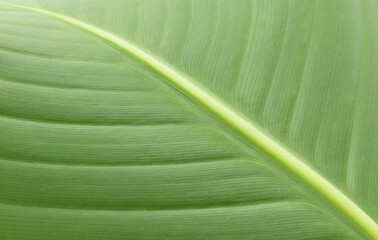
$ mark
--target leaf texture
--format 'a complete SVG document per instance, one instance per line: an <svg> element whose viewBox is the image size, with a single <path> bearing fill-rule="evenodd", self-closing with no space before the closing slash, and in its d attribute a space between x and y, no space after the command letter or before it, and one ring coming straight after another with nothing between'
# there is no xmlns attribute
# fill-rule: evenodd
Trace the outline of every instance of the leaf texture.
<svg viewBox="0 0 378 240"><path fill-rule="evenodd" d="M378 199L377 125L378 119L378 54L377 1L119 1L2 1L23 7L0 5L0 227L0 236L5 239L377 239ZM179 74L238 115L255 125L267 136L305 164L371 219L370 227L342 211L342 206L332 202L307 181L300 178L277 160L274 154L237 131L194 96L171 82L143 57L137 57L97 34L43 13L44 10L79 21L132 44ZM27 6L43 12L31 11Z"/></svg>

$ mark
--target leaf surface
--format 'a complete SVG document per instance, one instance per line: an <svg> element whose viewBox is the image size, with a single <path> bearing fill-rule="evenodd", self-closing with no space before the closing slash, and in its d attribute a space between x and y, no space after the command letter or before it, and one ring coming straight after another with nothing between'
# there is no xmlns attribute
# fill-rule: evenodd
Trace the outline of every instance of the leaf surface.
<svg viewBox="0 0 378 240"><path fill-rule="evenodd" d="M0 173L0 236L11 239L377 239L378 197L377 127L378 21L375 12L378 7L375 1L142 1L40 1L6 1L0 7Z"/></svg>

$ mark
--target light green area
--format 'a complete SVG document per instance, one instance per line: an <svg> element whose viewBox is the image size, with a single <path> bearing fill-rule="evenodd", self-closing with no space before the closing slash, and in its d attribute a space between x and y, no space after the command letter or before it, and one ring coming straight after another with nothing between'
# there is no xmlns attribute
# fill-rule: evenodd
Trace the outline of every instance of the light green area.
<svg viewBox="0 0 378 240"><path fill-rule="evenodd" d="M3 167L0 188L5 192L0 210L6 216L3 231L4 237L42 239L93 238L136 239L357 239L364 237L378 240L378 228L373 219L377 219L377 200L378 167L374 154L377 150L374 134L378 111L374 104L377 90L377 28L378 21L371 10L377 7L375 2L363 1L317 2L283 1L275 5L272 1L228 2L164 1L97 3L87 3L88 8L73 7L69 1L41 2L36 5L4 5L0 10L0 45L1 111L0 163ZM19 211L25 211L26 221L20 219ZM35 231L35 235L25 236L27 229ZM74 227L80 230L67 232L63 229ZM131 12L126 16L120 15L122 10Z"/></svg>

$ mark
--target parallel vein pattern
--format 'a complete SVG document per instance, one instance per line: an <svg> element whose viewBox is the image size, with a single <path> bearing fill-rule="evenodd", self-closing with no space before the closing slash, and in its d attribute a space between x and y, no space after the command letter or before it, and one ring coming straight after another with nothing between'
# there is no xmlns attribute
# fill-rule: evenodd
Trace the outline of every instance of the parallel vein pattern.
<svg viewBox="0 0 378 240"><path fill-rule="evenodd" d="M377 238L376 210L377 193L361 198L376 181L376 165L372 160L356 161L363 152L365 159L373 159L376 145L362 143L369 140L357 137L374 124L373 116L362 130L358 119L367 115L364 111L377 112L368 102L354 99L376 96L372 69L378 60L365 57L374 55L376 33L362 27L364 22L377 23L369 18L376 7L374 2L336 1L323 10L325 3L304 4L300 1L281 1L278 5L270 1L231 2L193 1L115 1L111 6L98 1L104 8L73 7L66 1L30 1L32 8L23 6L0 8L0 92L0 138L1 190L1 203L0 234L11 239L23 239L29 229L36 229L29 237L33 239L56 238L121 239L125 234L137 239L340 239ZM358 93L354 92L357 76L367 83L359 84ZM321 113L317 121L312 121L316 112ZM322 38L331 34L335 42ZM297 35L298 28L303 28L304 35ZM364 30L370 37L359 38ZM223 120L219 122L208 110ZM333 63L328 67L324 57ZM345 107L335 112L342 102ZM180 91L166 84L167 80ZM361 146L366 146L366 153L361 151ZM22 212L24 220L18 220Z"/></svg>

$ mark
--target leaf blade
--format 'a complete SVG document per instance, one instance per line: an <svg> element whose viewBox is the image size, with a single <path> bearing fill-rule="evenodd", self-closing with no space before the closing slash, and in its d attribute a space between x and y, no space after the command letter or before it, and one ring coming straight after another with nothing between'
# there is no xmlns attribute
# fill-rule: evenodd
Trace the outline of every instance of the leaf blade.
<svg viewBox="0 0 378 240"><path fill-rule="evenodd" d="M162 75L178 88L189 95L208 108L231 126L238 131L248 139L259 146L279 161L292 172L331 202L334 206L340 210L356 224L361 230L374 239L378 237L378 225L366 213L340 191L325 179L274 140L269 137L250 122L232 110L205 90L197 85L191 80L181 74L176 70L130 43L96 27L90 25L72 18L55 13L43 10L16 5L3 5L6 6L15 7L44 14L58 19L90 32L116 46L122 50L132 55Z"/></svg>

